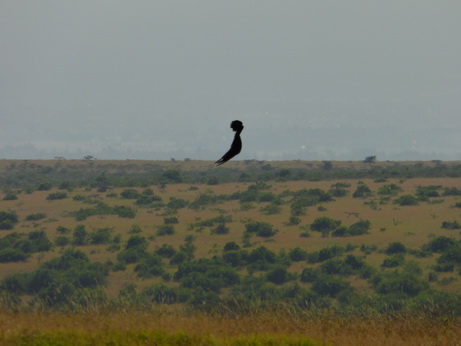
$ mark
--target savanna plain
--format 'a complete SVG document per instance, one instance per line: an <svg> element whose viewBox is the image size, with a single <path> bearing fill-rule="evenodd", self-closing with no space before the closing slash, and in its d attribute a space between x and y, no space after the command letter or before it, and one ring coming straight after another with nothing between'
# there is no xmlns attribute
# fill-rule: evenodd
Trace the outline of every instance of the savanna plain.
<svg viewBox="0 0 461 346"><path fill-rule="evenodd" d="M246 345L461 345L461 162L382 162L370 160L364 162L234 161L218 168L206 160L134 161L66 160L60 159L46 161L0 160L0 344L73 345L101 344Z"/></svg>

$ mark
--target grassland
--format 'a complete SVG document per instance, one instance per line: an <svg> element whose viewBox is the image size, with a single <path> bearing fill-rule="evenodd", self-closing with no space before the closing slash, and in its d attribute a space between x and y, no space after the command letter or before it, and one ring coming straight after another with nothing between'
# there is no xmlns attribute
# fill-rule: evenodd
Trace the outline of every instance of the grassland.
<svg viewBox="0 0 461 346"><path fill-rule="evenodd" d="M0 193L0 211L15 211L19 221L12 230L1 230L0 236L4 237L15 232L27 234L42 230L53 244L61 234L58 229L74 230L82 224L89 233L102 229L111 230L109 243L55 246L48 251L34 253L25 261L0 263L0 281L15 273L32 272L51 259L60 257L66 249L75 247L86 254L91 262L116 263L118 255L133 234L133 225L138 230L136 234L148 240L148 251L152 252L166 244L178 249L186 243L186 239L193 239L195 259L221 256L227 243L234 242L250 252L262 245L280 256L297 247L311 254L334 245L348 249L347 253L361 259L380 274L401 271L405 264L412 263L418 266L429 290L457 294L461 293L461 286L458 263L452 271L434 271L441 253L424 253L423 246L439 236L460 242L460 230L441 227L444 221L461 222L460 195L443 193L449 190L461 190L461 178L448 176L442 168L440 176L430 177L392 173L398 165L400 171L417 166L432 169L442 166L440 162L416 163L382 163L372 166L357 162L334 162L334 169L356 171L382 170L389 173L386 177L333 178L330 171L325 172L326 179L319 179L323 163L295 161L270 163L249 162L230 162L228 169L235 176L256 171L275 171L276 179L266 180L259 191L277 196L277 208L274 213L266 210L274 201L253 200L248 202L233 196L241 196L255 186L255 181L230 181L229 175L214 168L211 162L146 162L142 161L106 162L40 161L27 163L3 160L0 164L0 172L10 179L9 173L24 165L41 176L27 179L27 186L20 186L9 180ZM409 345L459 345L460 322L452 312L429 319L427 314L403 312L391 316L381 315L348 317L326 311L315 316L311 310L305 317L303 310L287 308L270 312L256 308L246 314L225 314L219 317L203 312L184 312L182 304L134 312L128 305L126 312L93 309L87 313L43 312L6 312L0 315L1 326L0 343L27 343L31 340L39 340L43 344L73 340L82 344L94 343L243 344L322 344L355 345L383 344ZM135 264L128 264L124 270L110 270L103 291L110 299L118 299L121 290L133 284L138 292L159 284L175 287L181 285L178 281L159 276L140 278L135 271ZM109 184L103 188L92 182L103 174L107 177L144 177L172 170L194 173L194 179L173 183L169 181L138 186L131 180L127 185ZM296 224L289 224L294 196L299 191L317 189L328 192L337 183L343 184L346 195L305 207ZM340 221L342 226L349 226L361 220L368 220L371 226L367 234L345 237L335 237L310 230L310 226L321 216ZM124 206L136 210L135 218L126 218L111 214L100 214L77 220L74 213L83 208L91 208L98 202L111 207ZM299 280L304 268L318 268L320 264L303 261L290 261L287 270L294 277L283 285L272 285L277 288L293 285L310 291L312 283ZM355 293L364 297L377 295L369 277L352 275L345 277ZM245 244L246 225L251 222L267 222L278 232L270 237L251 236ZM129 189L142 194L149 188L164 204L138 205L135 199L123 198L123 192ZM382 265L390 256L386 251L389 245L397 242L404 245L403 264L388 268ZM400 205L394 201L404 195L417 196L418 188L432 186L438 195L419 199L416 205ZM220 216L227 217L225 234L215 234L212 226L196 226L202 222ZM157 232L168 217L175 217L174 234L160 236ZM308 178L314 170L316 179L290 179L286 171L304 169ZM372 191L369 195L359 198L352 196L359 185L366 185ZM49 188L41 190L29 185L33 180L54 182ZM173 198L188 202L186 207L171 209L166 206ZM380 188L391 185L400 188L394 195L379 194ZM64 180L75 182L71 188L65 189L57 183L58 169ZM202 196L215 197L212 202L192 207ZM165 263L165 271L173 277L179 266ZM66 191L66 198L50 201L50 194ZM247 267L236 268L241 278L250 274ZM44 219L26 220L32 214L44 214ZM85 182L73 175L77 172L85 172ZM460 163L443 163L443 167L456 167ZM116 237L120 248L114 252L113 241ZM265 276L264 272L257 271L250 275ZM4 199L9 194L14 194L16 199ZM226 295L230 289L225 288L219 294ZM215 181L208 181L214 176L219 178Z"/></svg>
<svg viewBox="0 0 461 346"><path fill-rule="evenodd" d="M403 345L407 346L434 345L460 345L461 324L456 320L433 320L412 317L389 319L384 316L367 319L360 318L346 319L327 314L308 319L290 316L283 312L261 313L233 318L195 314L189 315L158 311L142 312L114 312L95 311L84 313L0 313L0 345L68 345L100 345L104 344L119 345L304 345Z"/></svg>
<svg viewBox="0 0 461 346"><path fill-rule="evenodd" d="M271 223L279 232L272 238L254 237L253 246L263 245L276 252L283 250L287 252L294 247L300 247L308 252L314 252L328 246L337 245L375 246L382 251L392 242L400 242L409 248L418 249L435 236L445 236L459 239L459 231L440 228L443 221L460 220L461 210L453 206L461 200L459 196L448 196L436 199L436 203L422 202L415 206L400 206L390 203L371 208L367 203L375 198L352 198L351 194L357 185L357 181L348 181L351 185L348 196L334 201L320 204L326 209L315 207L308 208L306 214L299 216L301 223L295 226L286 226L290 213L290 205L281 205L281 211L272 215L265 215L259 210L270 202L255 203L252 209L242 210L238 200L227 201L205 208L196 210L188 208L180 209L175 215L179 221L172 236L156 236L157 226L164 224L164 210L154 210L150 208L137 208L137 214L135 219L121 218L115 215L92 216L82 222L77 220L69 214L84 207L84 203L71 199L77 195L103 201L110 205L120 205L133 206L133 201L117 197L107 197L108 193L119 195L126 188L114 188L102 194L85 188L73 190L65 200L47 201L47 196L55 190L19 194L16 201L0 201L0 210L16 210L20 221L13 231L26 233L35 230L44 230L49 238L54 241L59 234L55 231L60 226L72 229L82 224L89 230L109 228L112 234L121 236L121 244L125 243L130 236L129 232L133 225L140 226L144 237L152 239L149 243L150 251L163 244L169 244L178 249L187 235L194 235L196 248L196 258L209 257L221 253L225 244L232 241L240 244L245 230L244 224L250 219ZM201 194L228 195L246 190L251 183L228 183L214 186L198 184L172 184L162 188L156 186L150 187L166 202L172 197L180 198L191 202ZM323 237L321 233L313 232L306 238L299 237L304 228L320 216L326 216L339 220L347 226L361 219L369 220L372 225L370 234L345 238ZM416 178L403 181L389 179L381 184L368 179L362 180L373 192L384 184L396 184L402 188L401 194L413 194L418 186L436 185L461 188L461 180L457 178ZM56 247L52 251L36 253L27 262L11 263L0 263L0 279L19 271L32 271L41 263L59 255L63 249ZM110 272L107 292L114 297L125 284L135 282L140 288L158 282L158 278L140 280L134 274L131 267L122 272ZM334 181L311 182L271 182L270 191L276 195L286 190L295 191L307 188L328 190ZM212 234L210 228L191 230L189 226L197 221L209 219L220 215L231 215L233 220L227 223L229 234ZM102 262L115 259L115 254L107 250L107 244L79 246L93 261ZM442 286L439 282L430 283L435 289L460 293L460 281L456 275L454 280ZM374 266L379 266L387 255L382 252L376 251L366 256L366 262ZM435 263L436 255L426 258L408 257L422 265L427 274ZM46 213L46 219L35 221L25 221L27 216L35 213ZM294 263L290 270L300 273L304 266ZM355 282L362 290L367 291L365 282ZM440 278L453 277L453 273L441 273ZM356 254L364 255L357 249ZM1 231L5 236L9 231ZM137 188L140 192L145 188Z"/></svg>

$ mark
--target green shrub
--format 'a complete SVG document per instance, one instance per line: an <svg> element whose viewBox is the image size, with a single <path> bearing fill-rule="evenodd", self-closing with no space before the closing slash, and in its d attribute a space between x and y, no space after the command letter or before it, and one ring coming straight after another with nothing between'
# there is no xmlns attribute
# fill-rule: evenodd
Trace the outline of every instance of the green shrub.
<svg viewBox="0 0 461 346"><path fill-rule="evenodd" d="M179 223L178 218L173 216L174 217L168 217L164 218L164 223L167 224L177 224Z"/></svg>
<svg viewBox="0 0 461 346"><path fill-rule="evenodd" d="M405 245L400 242L393 242L389 244L385 250L385 253L389 255L391 254L406 253L407 251L407 249Z"/></svg>
<svg viewBox="0 0 461 346"><path fill-rule="evenodd" d="M133 189L124 189L120 194L121 197L127 199L136 199L140 197L140 193L137 190Z"/></svg>
<svg viewBox="0 0 461 346"><path fill-rule="evenodd" d="M11 192L7 192L3 198L3 200L8 201L17 200L18 198L16 193Z"/></svg>
<svg viewBox="0 0 461 346"><path fill-rule="evenodd" d="M229 228L223 223L221 223L216 226L216 227L212 229L211 233L214 234L228 234L229 232Z"/></svg>
<svg viewBox="0 0 461 346"><path fill-rule="evenodd" d="M89 243L92 244L106 244L110 243L111 239L111 229L107 228L101 228L89 234Z"/></svg>
<svg viewBox="0 0 461 346"><path fill-rule="evenodd" d="M159 276L163 276L164 272L162 260L160 256L154 253L155 254L150 254L142 258L139 262L140 263L135 266L134 270L140 278L145 278L143 279Z"/></svg>
<svg viewBox="0 0 461 346"><path fill-rule="evenodd" d="M396 195L403 190L402 189L400 186L399 186L395 184L389 184L381 186L378 190L377 193L381 195Z"/></svg>
<svg viewBox="0 0 461 346"><path fill-rule="evenodd" d="M84 225L78 225L74 230L72 236L72 244L76 246L82 246L87 244L88 242L88 233Z"/></svg>
<svg viewBox="0 0 461 346"><path fill-rule="evenodd" d="M30 232L27 236L29 242L28 249L29 252L45 252L50 250L52 246L52 243L48 238L46 234L43 230L39 230L41 231L34 231Z"/></svg>
<svg viewBox="0 0 461 346"><path fill-rule="evenodd" d="M348 276L352 274L353 272L352 268L343 260L337 258L333 258L325 261L321 264L319 268L320 272L329 275L333 275Z"/></svg>
<svg viewBox="0 0 461 346"><path fill-rule="evenodd" d="M418 198L412 195L402 195L393 201L393 203L402 206L410 206L417 205L418 203Z"/></svg>
<svg viewBox="0 0 461 346"><path fill-rule="evenodd" d="M55 245L58 246L62 246L60 247L67 246L69 243L70 245L70 240L67 236L61 235L57 237L56 237L55 241Z"/></svg>
<svg viewBox="0 0 461 346"><path fill-rule="evenodd" d="M325 235L327 235L332 231L339 227L341 225L341 221L339 220L335 220L326 216L316 218L310 226L310 229L314 231L320 232Z"/></svg>
<svg viewBox="0 0 461 346"><path fill-rule="evenodd" d="M454 221L443 221L441 227L441 228L446 229L452 230L455 229L460 229L461 227L461 226L456 220Z"/></svg>
<svg viewBox="0 0 461 346"><path fill-rule="evenodd" d="M60 200L64 199L68 197L67 193L63 192L56 192L48 195L46 199L49 200Z"/></svg>
<svg viewBox="0 0 461 346"><path fill-rule="evenodd" d="M265 206L260 209L263 214L268 215L272 215L277 214L281 212L281 208L280 206L276 204L271 203Z"/></svg>
<svg viewBox="0 0 461 346"><path fill-rule="evenodd" d="M386 273L381 276L374 279L374 283L376 291L380 294L389 295L399 295L416 296L422 292L427 290L429 286L428 282L421 279L417 276L413 274L409 274L404 272L395 271L390 273Z"/></svg>
<svg viewBox="0 0 461 346"><path fill-rule="evenodd" d="M175 233L174 228L174 227L175 226L167 224L169 225L162 225L158 226L158 228L156 234L157 236L161 236L172 235Z"/></svg>
<svg viewBox="0 0 461 346"><path fill-rule="evenodd" d="M307 251L304 250L298 247L291 249L288 254L289 258L293 261L297 262L306 260L307 258Z"/></svg>
<svg viewBox="0 0 461 346"><path fill-rule="evenodd" d="M240 246L236 243L232 241L233 242L230 242L226 243L224 247L224 251L232 251L239 250L240 248Z"/></svg>
<svg viewBox="0 0 461 346"><path fill-rule="evenodd" d="M349 226L349 234L352 236L356 236L366 234L368 234L368 232L371 226L371 222L367 220L361 220Z"/></svg>
<svg viewBox="0 0 461 346"><path fill-rule="evenodd" d="M323 248L320 250L315 252L309 253L307 257L307 261L310 263L316 263L321 262L337 257L341 256L344 252L346 250L342 247L335 245L332 246Z"/></svg>
<svg viewBox="0 0 461 346"><path fill-rule="evenodd" d="M354 198L363 198L370 197L372 194L371 189L365 184L361 182L360 181L357 187L352 196Z"/></svg>
<svg viewBox="0 0 461 346"><path fill-rule="evenodd" d="M431 197L440 197L440 193L438 191L443 187L439 186L432 185L428 186L419 186L417 187L416 196L421 200L426 200Z"/></svg>
<svg viewBox="0 0 461 346"><path fill-rule="evenodd" d="M43 182L39 184L37 188L38 191L47 191L52 189L53 188L53 184L50 182Z"/></svg>
<svg viewBox="0 0 461 346"><path fill-rule="evenodd" d="M391 268L400 266L404 262L404 258L403 253L398 253L396 254L383 260L382 267Z"/></svg>
<svg viewBox="0 0 461 346"><path fill-rule="evenodd" d="M162 244L162 246L156 249L155 252L157 254L160 256L168 258L170 258L177 253L176 252L176 251L172 245L166 244Z"/></svg>
<svg viewBox="0 0 461 346"><path fill-rule="evenodd" d="M293 278L293 274L292 276L287 270L286 267L278 265L271 269L266 273L266 277L268 281L278 285L281 285L285 283L289 280Z"/></svg>
<svg viewBox="0 0 461 346"><path fill-rule="evenodd" d="M25 220L30 221L37 221L45 218L48 216L44 213L33 213L35 214L31 214L25 217Z"/></svg>
<svg viewBox="0 0 461 346"><path fill-rule="evenodd" d="M314 282L317 278L319 274L317 270L313 268L304 268L301 274L300 278L301 282L305 282L306 283L310 282Z"/></svg>
<svg viewBox="0 0 461 346"><path fill-rule="evenodd" d="M443 236L441 236L431 240L427 245L426 243L423 247L422 246L423 250L432 252L439 253L443 252L456 245L457 241L455 239Z"/></svg>
<svg viewBox="0 0 461 346"><path fill-rule="evenodd" d="M245 233L254 234L261 237L270 237L275 235L278 231L274 229L272 225L268 223L264 222L252 222L245 225L246 229Z"/></svg>
<svg viewBox="0 0 461 346"><path fill-rule="evenodd" d="M30 254L23 251L19 249L13 248L2 248L4 249L0 249L0 263L16 262L25 261L30 257Z"/></svg>
<svg viewBox="0 0 461 346"><path fill-rule="evenodd" d="M350 285L348 281L338 276L329 275L331 276L319 275L315 280L312 285L312 290L318 294L322 296L326 296L335 297L342 292L346 290L350 289Z"/></svg>

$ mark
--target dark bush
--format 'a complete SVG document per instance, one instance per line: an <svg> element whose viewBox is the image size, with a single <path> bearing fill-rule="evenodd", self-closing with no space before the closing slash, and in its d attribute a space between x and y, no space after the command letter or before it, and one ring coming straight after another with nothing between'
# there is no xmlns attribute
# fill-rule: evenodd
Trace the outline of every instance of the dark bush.
<svg viewBox="0 0 461 346"><path fill-rule="evenodd" d="M460 229L461 227L461 226L456 220L454 221L443 221L441 227L441 228L446 229L452 230L456 229Z"/></svg>
<svg viewBox="0 0 461 346"><path fill-rule="evenodd" d="M34 231L30 232L27 236L28 239L30 244L29 247L29 251L32 252L45 252L50 250L52 246L52 243L48 238L46 234L43 230L39 231Z"/></svg>
<svg viewBox="0 0 461 346"><path fill-rule="evenodd" d="M321 262L337 257L341 256L344 252L344 248L336 245L332 245L334 246L328 247L322 248L322 249L316 252L309 253L307 257L308 262L311 263L316 263Z"/></svg>
<svg viewBox="0 0 461 346"><path fill-rule="evenodd" d="M455 267L455 264L453 263L447 262L449 263L441 263L437 264L432 267L436 272L453 272Z"/></svg>
<svg viewBox="0 0 461 346"><path fill-rule="evenodd" d="M176 251L172 245L166 244L162 244L162 246L155 250L155 253L163 257L170 258L177 253L176 252Z"/></svg>
<svg viewBox="0 0 461 346"><path fill-rule="evenodd" d="M223 223L221 223L216 226L216 227L212 229L211 233L214 234L228 234L229 232L229 228Z"/></svg>
<svg viewBox="0 0 461 346"><path fill-rule="evenodd" d="M274 227L270 224L265 222L252 222L245 225L247 233L254 234L261 237L269 237L274 236L277 232L278 231L272 228Z"/></svg>
<svg viewBox="0 0 461 346"><path fill-rule="evenodd" d="M140 193L137 190L133 189L124 189L120 194L122 198L129 199L136 199L140 197Z"/></svg>
<svg viewBox="0 0 461 346"><path fill-rule="evenodd" d="M170 197L170 201L168 202L167 207L171 209L179 209L187 207L188 203L186 200L174 197Z"/></svg>
<svg viewBox="0 0 461 346"><path fill-rule="evenodd" d="M418 198L412 195L402 195L393 201L394 204L397 204L401 206L408 206L417 205L418 203Z"/></svg>
<svg viewBox="0 0 461 346"><path fill-rule="evenodd" d="M67 193L63 192L54 192L56 193L52 193L47 196L47 200L60 200L64 199L68 197Z"/></svg>
<svg viewBox="0 0 461 346"><path fill-rule="evenodd" d="M30 254L23 251L19 249L13 248L2 248L4 249L0 249L0 263L17 262L23 261L27 260L30 256Z"/></svg>
<svg viewBox="0 0 461 346"><path fill-rule="evenodd" d="M317 270L313 268L304 268L301 274L300 280L302 281L300 282L313 282L317 279L318 275L319 275Z"/></svg>
<svg viewBox="0 0 461 346"><path fill-rule="evenodd" d="M288 254L289 258L293 261L297 262L306 260L307 258L307 251L304 250L298 247L291 249Z"/></svg>
<svg viewBox="0 0 461 346"><path fill-rule="evenodd" d="M174 217L168 217L164 218L164 223L167 224L177 224L179 223L178 218L173 216Z"/></svg>
<svg viewBox="0 0 461 346"><path fill-rule="evenodd" d="M368 234L368 232L371 226L371 222L367 220L361 220L349 226L349 231L348 233L352 236L356 236L366 234Z"/></svg>
<svg viewBox="0 0 461 346"><path fill-rule="evenodd" d="M89 238L89 243L92 244L106 244L110 242L111 240L111 229L107 228L102 228L90 233Z"/></svg>
<svg viewBox="0 0 461 346"><path fill-rule="evenodd" d="M331 275L332 276L328 276L322 275L316 278L312 285L313 291L322 296L326 296L335 297L340 293L350 288L350 285L348 281L340 277Z"/></svg>
<svg viewBox="0 0 461 346"><path fill-rule="evenodd" d="M357 187L352 196L354 198L364 198L368 197L372 195L371 189L365 184L363 183L359 183Z"/></svg>
<svg viewBox="0 0 461 346"><path fill-rule="evenodd" d="M321 264L319 268L320 272L321 272L328 275L334 275L347 276L352 274L353 272L352 268L343 260L335 258L326 261Z"/></svg>
<svg viewBox="0 0 461 346"><path fill-rule="evenodd" d="M391 268L400 266L404 262L404 258L403 253L399 253L383 260L382 267Z"/></svg>
<svg viewBox="0 0 461 346"><path fill-rule="evenodd" d="M157 236L173 235L175 233L174 228L174 227L175 226L167 224L169 225L162 225L158 226L157 233L156 231Z"/></svg>
<svg viewBox="0 0 461 346"><path fill-rule="evenodd" d="M405 253L407 252L407 248L400 242L393 242L389 244L385 250L386 253L390 255L391 254Z"/></svg>
<svg viewBox="0 0 461 346"><path fill-rule="evenodd" d="M143 278L149 278L163 275L164 273L163 265L161 257L157 254L153 253L155 254L150 254L143 257L135 267L134 271L137 273L138 277Z"/></svg>
<svg viewBox="0 0 461 346"><path fill-rule="evenodd" d="M72 237L72 244L78 246L82 246L87 244L88 242L88 233L86 230L84 225L79 225L74 229Z"/></svg>
<svg viewBox="0 0 461 346"><path fill-rule="evenodd" d="M266 277L268 281L278 285L281 285L285 283L293 277L287 270L284 266L275 266L275 267L271 269L267 272Z"/></svg>
<svg viewBox="0 0 461 346"><path fill-rule="evenodd" d="M396 195L403 190L402 189L400 186L393 184L382 185L378 190L377 193L381 195Z"/></svg>
<svg viewBox="0 0 461 346"><path fill-rule="evenodd" d="M277 257L275 253L263 246L260 246L249 253L248 258L249 263L264 262L272 264L276 262Z"/></svg>
<svg viewBox="0 0 461 346"><path fill-rule="evenodd" d="M233 242L230 242L226 243L224 247L224 251L230 251L239 250L240 248L240 247L237 243Z"/></svg>
<svg viewBox="0 0 461 346"><path fill-rule="evenodd" d="M455 239L443 236L441 236L431 240L427 245L426 243L423 247L423 251L424 250L432 252L439 253L443 252L456 245L458 243Z"/></svg>
<svg viewBox="0 0 461 346"><path fill-rule="evenodd" d="M316 218L310 226L310 229L314 231L320 232L327 235L332 231L339 227L341 225L341 221L339 220L335 220L331 218L324 216L322 217Z"/></svg>
<svg viewBox="0 0 461 346"><path fill-rule="evenodd" d="M422 280L415 275L406 273L402 273L397 271L391 273L387 273L381 277L374 280L375 284L376 291L381 294L398 294L396 295L404 294L410 296L415 296L429 288L428 282Z"/></svg>
<svg viewBox="0 0 461 346"><path fill-rule="evenodd" d="M18 198L16 193L11 192L7 192L3 198L3 200L8 201L17 200Z"/></svg>
<svg viewBox="0 0 461 346"><path fill-rule="evenodd" d="M68 246L66 245L70 244L70 239L68 237L61 235L57 237L56 237L55 241L55 245L58 246Z"/></svg>
<svg viewBox="0 0 461 346"><path fill-rule="evenodd" d="M33 213L35 214L31 214L25 217L25 220L30 221L35 221L43 219L47 217L48 216L44 213Z"/></svg>

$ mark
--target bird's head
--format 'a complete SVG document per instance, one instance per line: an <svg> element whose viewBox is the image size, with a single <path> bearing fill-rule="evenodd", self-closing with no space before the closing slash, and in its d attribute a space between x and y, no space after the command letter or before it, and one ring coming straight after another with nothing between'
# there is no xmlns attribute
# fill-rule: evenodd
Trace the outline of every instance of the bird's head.
<svg viewBox="0 0 461 346"><path fill-rule="evenodd" d="M235 132L242 131L244 127L242 122L238 120L234 120L234 122L233 120L230 126Z"/></svg>

